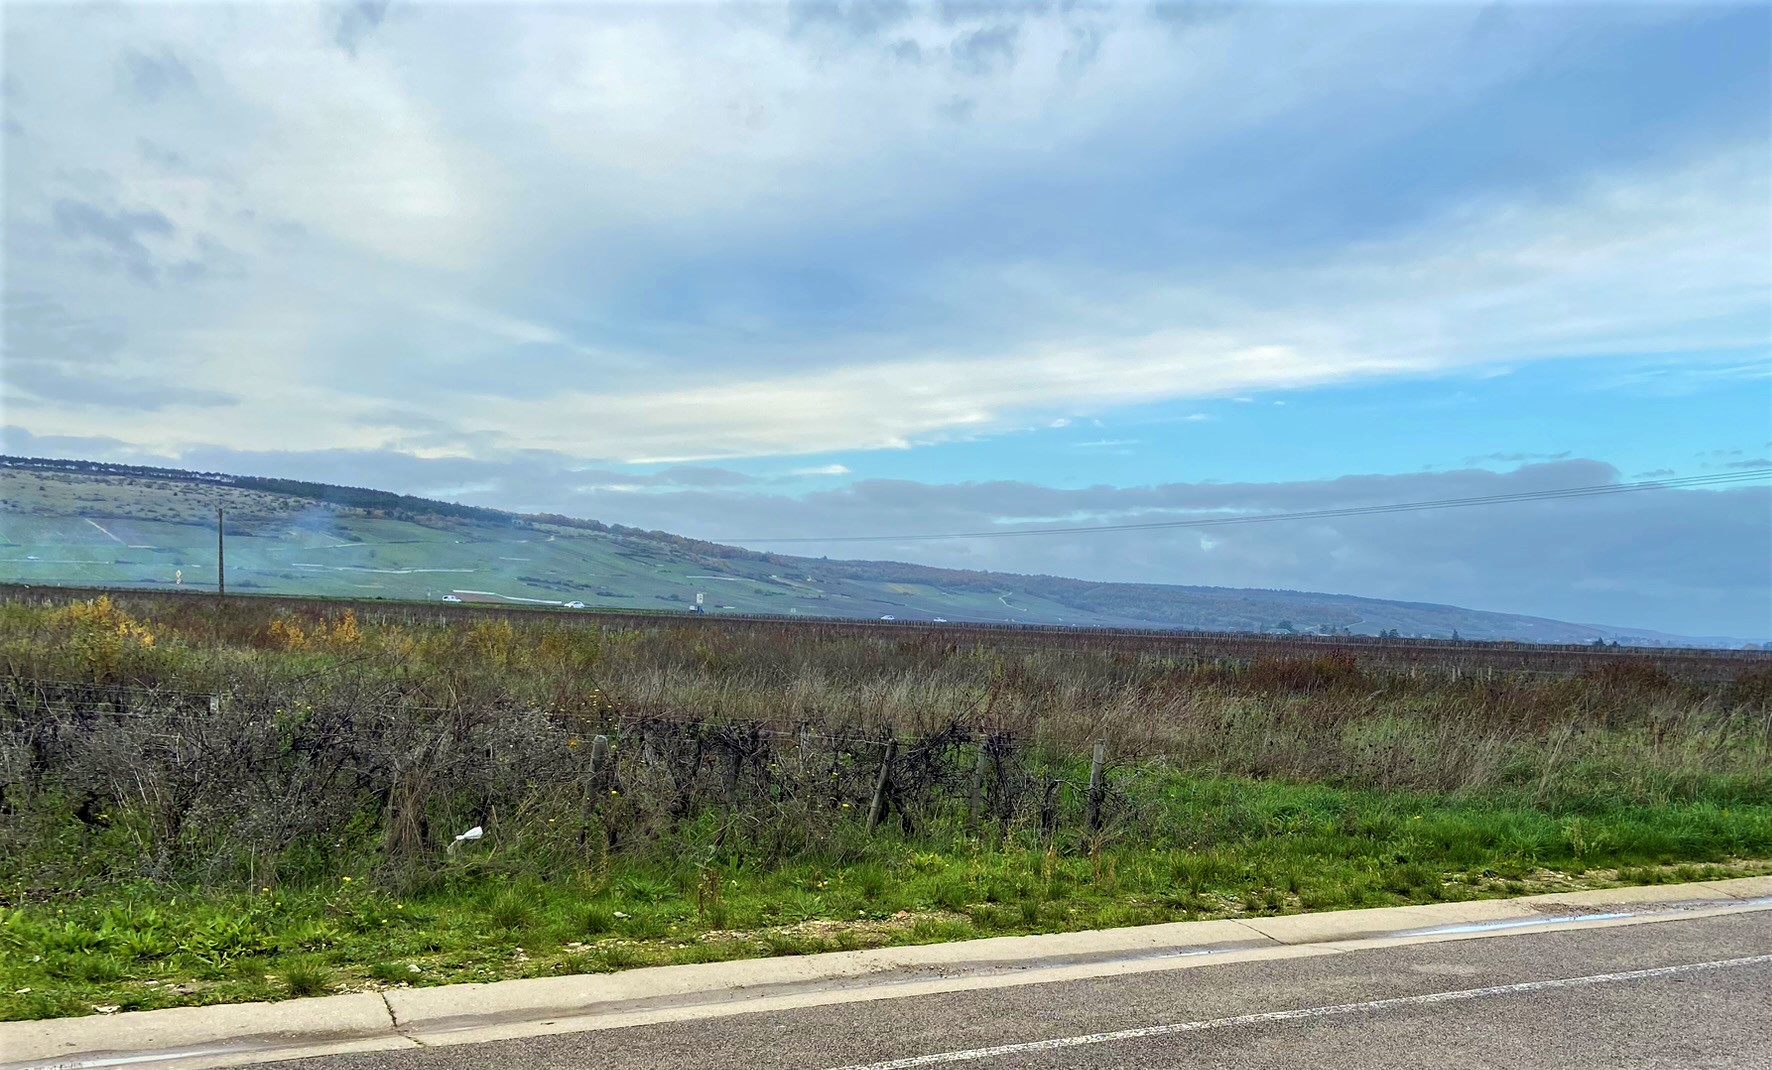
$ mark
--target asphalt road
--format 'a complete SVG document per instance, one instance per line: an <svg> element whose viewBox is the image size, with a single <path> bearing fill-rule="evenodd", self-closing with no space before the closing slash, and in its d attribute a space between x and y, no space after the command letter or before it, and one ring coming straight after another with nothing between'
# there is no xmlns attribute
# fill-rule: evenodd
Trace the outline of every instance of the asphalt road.
<svg viewBox="0 0 1772 1070"><path fill-rule="evenodd" d="M1320 1070L1453 1067L1522 1070L1772 1068L1772 962L1712 965L1772 953L1772 911L1709 918L1448 942L801 1009L472 1045L321 1058L273 1065L293 1070L455 1070L459 1068L674 1070L701 1066L825 1070L841 1067L901 1070L915 1065L975 1067L981 1070L1078 1070L1119 1067Z"/></svg>

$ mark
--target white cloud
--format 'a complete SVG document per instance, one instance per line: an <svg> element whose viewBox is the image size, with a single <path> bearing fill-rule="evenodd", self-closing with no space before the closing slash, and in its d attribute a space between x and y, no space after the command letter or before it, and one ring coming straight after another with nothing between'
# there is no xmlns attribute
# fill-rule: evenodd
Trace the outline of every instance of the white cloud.
<svg viewBox="0 0 1772 1070"><path fill-rule="evenodd" d="M946 436L1005 429L1040 409L1113 406L1329 383L1376 376L1418 375L1531 358L1753 344L1765 333L1752 314L1768 293L1764 177L1750 166L1758 153L1743 151L1670 172L1611 179L1559 201L1471 205L1435 228L1312 263L1231 279L1220 288L1200 284L1133 295L1125 318L1148 329L1115 336L1085 336L1006 350L940 353L762 377L712 373L685 387L596 391L564 390L533 399L494 395L435 412L466 433L502 435L514 446L638 462L896 447ZM119 416L119 429L166 450L231 434L290 450L318 439L366 448L399 440L399 419L383 402L302 380L302 361L275 363L284 386L265 393L262 367L247 365L217 385L258 394L198 429L175 410ZM279 318L261 307L264 318L240 335L185 332L186 345L215 353L218 365ZM39 434L80 434L85 416L48 408L33 413L27 425ZM1164 319L1207 323L1174 327Z"/></svg>
<svg viewBox="0 0 1772 1070"><path fill-rule="evenodd" d="M29 87L7 155L6 230L9 285L35 288L79 318L118 318L128 335L102 372L239 396L235 405L113 411L106 432L164 454L216 443L402 450L432 457L498 448L636 461L890 448L1079 419L1090 409L1517 363L1552 356L1763 345L1769 285L1766 152L1758 143L1567 183L1558 196L1483 197L1367 242L1176 273L1036 256L970 254L919 265L919 277L881 281L938 295L961 315L995 307L1025 330L930 333L899 323L774 347L770 313L738 304L710 324L680 324L668 308L636 326L605 304L630 275L650 270L667 297L710 248L743 256L801 247L842 224L913 220L1025 175L1097 167L1104 186L1147 161L1097 159L1093 144L1150 113L1202 144L1328 96L1356 109L1458 57L1459 85L1472 93L1532 64L1532 49L1468 56L1465 20L1409 14L1345 27L1267 12L1202 24L1179 46L1130 9L1083 10L1020 21L1013 66L984 79L934 59L977 25L947 25L924 9L877 40L791 25L787 9L551 9L415 8L339 49L331 9L285 5L255 8L18 9L8 14L9 73ZM67 197L166 217L172 230L142 239L156 263L237 262L237 274L151 288L95 264L55 230L53 204ZM145 103L118 95L114 57L135 46L169 50L191 67L190 84ZM88 433L91 411L8 383L9 419L41 435ZM1096 61L1080 63L1074 29L1102 29ZM899 40L917 42L921 65L892 58ZM1389 79L1349 75L1381 58ZM1280 52L1299 57L1288 66L1249 61ZM533 350L555 363L518 365Z"/></svg>
<svg viewBox="0 0 1772 1070"><path fill-rule="evenodd" d="M799 476L839 476L851 474L851 469L841 463L833 463L828 465L801 468L793 470L792 475Z"/></svg>

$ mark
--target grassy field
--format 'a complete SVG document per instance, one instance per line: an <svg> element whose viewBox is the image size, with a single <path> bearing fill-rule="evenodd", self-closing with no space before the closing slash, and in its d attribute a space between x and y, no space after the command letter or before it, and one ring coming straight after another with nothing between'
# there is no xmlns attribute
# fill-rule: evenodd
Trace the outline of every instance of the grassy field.
<svg viewBox="0 0 1772 1070"><path fill-rule="evenodd" d="M1563 675L1399 669L1342 652L1275 651L1242 663L1165 651L946 636L626 621L619 628L543 614L432 621L317 604L139 595L77 602L33 594L0 602L0 808L0 1016L15 1018L554 973L1168 920L1493 896L1534 890L1772 872L1772 672L1748 660L1729 678L1683 676L1683 661L1617 660ZM1089 752L1102 739L1111 759L1097 791L1088 789Z"/></svg>
<svg viewBox="0 0 1772 1070"><path fill-rule="evenodd" d="M478 847L456 853L422 889L381 887L371 865L325 880L280 881L253 891L130 881L36 901L0 918L6 956L0 971L0 1018L27 1018L498 979L1161 922L1451 900L1772 872L1772 845L1772 808L1711 806L1619 807L1570 818L1420 795L1178 776L1163 778L1153 832L1104 844L1038 843L1027 837L861 835L786 863L752 863L713 848L713 823L686 828L678 842L689 861L592 864L568 872L539 870L523 848Z"/></svg>

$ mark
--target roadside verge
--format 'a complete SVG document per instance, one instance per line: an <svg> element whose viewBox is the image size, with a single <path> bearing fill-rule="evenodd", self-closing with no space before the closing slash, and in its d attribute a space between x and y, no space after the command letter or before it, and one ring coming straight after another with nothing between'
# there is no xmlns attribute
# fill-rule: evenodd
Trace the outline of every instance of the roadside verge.
<svg viewBox="0 0 1772 1070"><path fill-rule="evenodd" d="M407 989L261 1003L146 1011L104 1016L0 1024L0 1070L145 1066L190 1070L340 1052L450 1045L761 1011L1202 966L1216 963L1327 954L1380 946L1629 924L1772 909L1772 876L1667 886L1631 887L1493 900L1161 925L719 963L654 967L624 972Z"/></svg>

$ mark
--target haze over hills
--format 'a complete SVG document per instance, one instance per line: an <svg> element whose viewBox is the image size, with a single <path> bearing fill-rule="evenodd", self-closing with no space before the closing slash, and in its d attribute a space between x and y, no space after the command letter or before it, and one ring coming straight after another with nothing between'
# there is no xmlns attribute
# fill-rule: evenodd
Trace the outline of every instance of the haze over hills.
<svg viewBox="0 0 1772 1070"><path fill-rule="evenodd" d="M1439 605L1294 591L1094 582L1058 577L955 570L892 562L818 559L767 553L557 515L522 515L378 491L296 481L77 461L0 457L0 580L37 584L213 589L215 582L215 510L226 510L228 587L243 592L377 598L482 601L690 611L700 594L711 612L1233 631L1375 634L1564 643L1616 642L1649 645L1742 645L1740 638L1684 636Z"/></svg>

